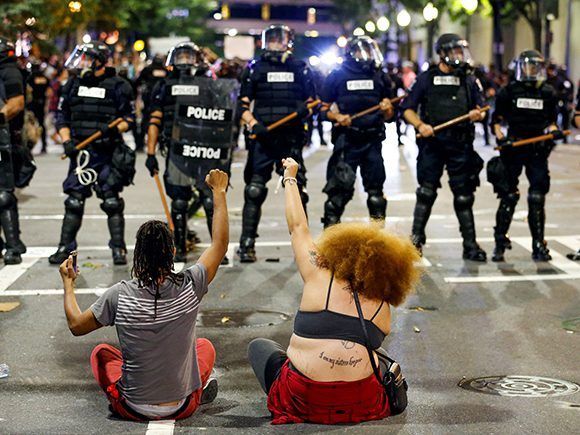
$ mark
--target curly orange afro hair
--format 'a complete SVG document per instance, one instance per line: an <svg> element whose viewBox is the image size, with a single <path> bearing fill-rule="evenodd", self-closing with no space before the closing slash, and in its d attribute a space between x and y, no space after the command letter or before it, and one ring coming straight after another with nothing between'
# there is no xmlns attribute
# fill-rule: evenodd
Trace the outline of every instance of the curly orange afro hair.
<svg viewBox="0 0 580 435"><path fill-rule="evenodd" d="M421 272L415 264L420 258L419 254L409 239L390 233L375 223L343 223L331 226L325 230L316 242L318 266L333 271L336 278L349 282L352 288L368 299L383 300L394 306L400 305L414 288L419 279Z"/></svg>

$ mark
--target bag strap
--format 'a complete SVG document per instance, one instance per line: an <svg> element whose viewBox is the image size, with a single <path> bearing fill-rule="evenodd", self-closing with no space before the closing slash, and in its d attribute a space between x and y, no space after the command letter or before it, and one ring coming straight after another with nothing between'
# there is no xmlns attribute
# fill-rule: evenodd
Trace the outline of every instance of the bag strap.
<svg viewBox="0 0 580 435"><path fill-rule="evenodd" d="M383 382L381 378L379 369L376 364L373 353L372 349L370 347L370 341L366 326L365 321L363 314L361 305L359 300L357 291L353 289L352 291L359 318L365 338L365 347L368 353L373 371L377 379L382 386Z"/></svg>

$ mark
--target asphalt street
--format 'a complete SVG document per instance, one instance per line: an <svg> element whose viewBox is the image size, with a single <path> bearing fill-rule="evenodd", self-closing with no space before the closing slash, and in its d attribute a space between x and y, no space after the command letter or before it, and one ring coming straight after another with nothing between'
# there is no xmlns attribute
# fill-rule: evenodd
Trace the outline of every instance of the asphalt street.
<svg viewBox="0 0 580 435"><path fill-rule="evenodd" d="M292 255L284 217L282 192L275 194L277 177L270 182L257 244L258 263L242 266L233 255L240 234L243 199L242 173L246 152L236 151L229 200L231 234L230 265L222 267L202 304L198 335L209 338L216 346L220 394L213 404L202 406L192 418L177 422L143 423L124 422L110 416L106 398L93 380L88 359L93 347L102 342L118 344L114 328L103 328L85 337L73 337L68 330L62 306L62 288L57 268L48 264L47 258L57 246L64 207L61 186L67 165L59 159L59 147L51 145L49 154L37 157L38 171L30 187L18 193L23 239L29 249L21 266L0 266L0 304L15 302L19 305L7 312L0 311L0 362L10 366L10 376L0 380L0 433L133 433L267 433L279 431L424 434L455 433L513 433L564 434L579 433L580 419L580 262L569 261L564 254L580 248L580 143L557 146L550 158L552 189L547 198L547 239L554 259L549 263L534 263L531 259L531 240L526 220L526 177L520 183L522 195L510 232L515 247L506 253L506 262L478 264L461 260L461 241L449 188L444 178L427 230L423 278L415 293L394 313L392 333L383 344L400 363L409 384L409 407L403 415L375 422L335 427L315 425L271 426L265 398L246 360L246 346L253 337L266 337L288 344L302 286ZM109 286L130 276L130 266L112 266L105 215L94 197L87 201L86 213L78 239L81 274L77 283L79 304L84 310ZM383 151L387 174L385 190L388 199L387 226L394 231L409 235L414 204L416 146L413 139L405 138L403 147L398 147L391 126ZM136 183L124 191L127 245L133 245L137 227L149 218L164 218L156 186L144 167L144 154L138 154ZM325 170L331 150L315 145L305 150L310 200L308 211L313 234L320 234ZM482 185L476 193L475 211L478 239L491 256L495 212L498 202L482 170ZM343 221L367 219L366 197L359 177L356 194L347 209ZM206 244L209 240L204 218L200 216L189 222ZM476 147L486 161L496 153L478 137ZM203 248L203 243L189 256L188 264L193 264ZM472 378L497 377L477 382Z"/></svg>

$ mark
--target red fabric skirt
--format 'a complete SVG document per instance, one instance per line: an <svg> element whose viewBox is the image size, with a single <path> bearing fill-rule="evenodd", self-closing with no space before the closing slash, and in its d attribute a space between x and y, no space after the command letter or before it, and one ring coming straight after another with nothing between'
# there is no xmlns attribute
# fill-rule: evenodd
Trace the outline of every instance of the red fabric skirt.
<svg viewBox="0 0 580 435"><path fill-rule="evenodd" d="M362 380L349 382L320 382L309 379L300 373L289 367L289 360L282 368L279 376L274 382L269 392L268 399L268 408L272 415L272 424L283 424L308 422L322 424L357 423L365 421L382 419L390 415L389 405L384 388L376 378L374 374Z"/></svg>

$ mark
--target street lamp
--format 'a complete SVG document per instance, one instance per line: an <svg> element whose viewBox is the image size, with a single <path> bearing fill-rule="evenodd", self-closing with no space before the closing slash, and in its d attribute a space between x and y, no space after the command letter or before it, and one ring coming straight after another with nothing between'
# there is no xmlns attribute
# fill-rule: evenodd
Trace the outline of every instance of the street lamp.
<svg viewBox="0 0 580 435"><path fill-rule="evenodd" d="M370 20L365 23L365 28L367 31L367 32L371 33L375 32L376 28L375 23L372 21Z"/></svg>
<svg viewBox="0 0 580 435"><path fill-rule="evenodd" d="M353 34L355 36L363 36L365 34L364 30L360 27L358 27L354 29Z"/></svg>
<svg viewBox="0 0 580 435"><path fill-rule="evenodd" d="M69 9L71 13L78 13L81 11L82 7L82 3L79 1L70 1L68 4Z"/></svg>
<svg viewBox="0 0 580 435"><path fill-rule="evenodd" d="M83 43L87 43L86 44L90 43L92 39L90 34L86 34L84 35L83 35L82 39Z"/></svg>
<svg viewBox="0 0 580 435"><path fill-rule="evenodd" d="M465 9L467 13L472 14L477 9L478 5L478 0L461 0L461 6Z"/></svg>
<svg viewBox="0 0 580 435"><path fill-rule="evenodd" d="M424 19L428 22L430 22L434 20L438 17L438 9L433 5L434 4L430 2L424 7L423 11L423 15Z"/></svg>
<svg viewBox="0 0 580 435"><path fill-rule="evenodd" d="M387 17L385 16L381 16L377 21L376 26L380 32L385 32L389 29L390 25L390 23Z"/></svg>
<svg viewBox="0 0 580 435"><path fill-rule="evenodd" d="M406 27L410 24L411 20L411 17L409 13L404 9L398 13L397 18L397 22L400 27Z"/></svg>
<svg viewBox="0 0 580 435"><path fill-rule="evenodd" d="M338 47L343 48L346 46L347 42L347 38L345 36L341 36L337 38L336 43Z"/></svg>

